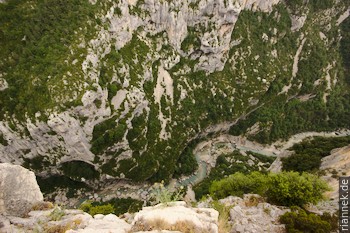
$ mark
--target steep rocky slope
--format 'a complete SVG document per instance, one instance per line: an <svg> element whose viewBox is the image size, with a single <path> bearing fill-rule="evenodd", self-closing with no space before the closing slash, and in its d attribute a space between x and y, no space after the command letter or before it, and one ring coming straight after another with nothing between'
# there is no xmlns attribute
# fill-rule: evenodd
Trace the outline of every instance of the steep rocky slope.
<svg viewBox="0 0 350 233"><path fill-rule="evenodd" d="M283 207L279 207L265 203L259 195L250 194L246 195L242 198L230 196L219 201L226 210L228 215L225 222L220 222L223 218L219 221L219 212L212 208L213 199L208 199L204 202L199 203L196 208L189 205L182 201L164 203L153 206L145 207L135 214L125 213L118 217L113 214L94 214L93 216L80 210L74 209L67 209L42 201L42 195L35 180L34 174L21 166L6 164L1 164L0 169L1 169L0 184L4 183L7 184L11 182L14 186L13 193L23 194L12 197L8 195L0 195L0 232L8 233L21 232L66 232L71 233L86 232L115 233L138 232L174 232L215 233L222 232L225 223L228 232L285 232L285 226L279 222L279 217L290 209ZM13 205L20 207L24 202L28 208L19 209L8 211L3 209L1 203L8 203L12 201ZM24 176L18 176L23 179L12 180L14 170L21 174L32 174L26 177L23 185ZM2 187L1 191L10 192ZM40 194L41 198L36 197Z"/></svg>
<svg viewBox="0 0 350 233"><path fill-rule="evenodd" d="M316 0L309 1L227 0L170 1L158 0L80 1L45 0L40 2L8 0L0 5L0 51L0 103L0 162L8 162L22 165L33 170L42 178L59 173L58 180L66 177L78 181L94 180L104 174L114 177L131 179L136 181L169 179L174 173L178 175L191 173L195 167L195 159L186 147L196 138L231 129L232 134L246 134L256 141L268 142L308 130L332 130L342 127L349 128L349 77L346 50L349 46L349 1L328 0L322 5Z"/></svg>

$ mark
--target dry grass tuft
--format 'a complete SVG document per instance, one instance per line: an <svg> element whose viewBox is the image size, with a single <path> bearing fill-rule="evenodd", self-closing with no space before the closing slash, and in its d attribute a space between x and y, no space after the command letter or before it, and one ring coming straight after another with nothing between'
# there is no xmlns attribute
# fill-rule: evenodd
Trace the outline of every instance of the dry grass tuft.
<svg viewBox="0 0 350 233"><path fill-rule="evenodd" d="M64 233L68 230L73 229L77 229L78 227L82 222L83 221L79 218L77 218L72 221L67 223L64 225L46 225L44 228L44 232L47 233Z"/></svg>
<svg viewBox="0 0 350 233"><path fill-rule="evenodd" d="M230 208L231 210L232 206L227 206L223 204L218 201L211 202L212 208L216 209L219 213L218 224L218 232L221 233L230 233L231 229L231 227L229 223L230 213Z"/></svg>
<svg viewBox="0 0 350 233"><path fill-rule="evenodd" d="M69 223L65 225L55 225L47 226L44 228L44 232L47 233L64 233L69 230L72 229L71 223Z"/></svg>
<svg viewBox="0 0 350 233"><path fill-rule="evenodd" d="M39 202L37 203L32 206L32 210L35 211L40 211L52 209L54 208L54 205L50 202Z"/></svg>
<svg viewBox="0 0 350 233"><path fill-rule="evenodd" d="M209 233L213 232L209 229L200 228L194 224L190 221L178 221L174 224L169 223L163 219L155 219L151 221L139 220L132 228L129 233L141 231L163 230L175 231L179 231L183 233Z"/></svg>
<svg viewBox="0 0 350 233"><path fill-rule="evenodd" d="M250 196L248 200L245 200L245 205L248 207L256 206L260 203L264 202L264 198L259 196L255 196L254 195Z"/></svg>

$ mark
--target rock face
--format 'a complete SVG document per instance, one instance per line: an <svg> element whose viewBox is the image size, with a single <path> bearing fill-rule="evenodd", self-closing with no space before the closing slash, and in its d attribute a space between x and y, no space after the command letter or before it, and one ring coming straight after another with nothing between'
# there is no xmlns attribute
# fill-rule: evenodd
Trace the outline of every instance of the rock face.
<svg viewBox="0 0 350 233"><path fill-rule="evenodd" d="M301 15L289 11L286 1L274 0L178 0L171 1L157 0L123 0L109 2L90 0L94 7L83 5L84 9L96 8L82 20L73 25L62 25L51 30L52 24L44 25L50 29L42 32L55 32L57 28L69 29L77 38L69 42L56 38L63 43L57 47L67 47L67 54L60 54L58 63L63 66L56 71L56 67L41 67L45 74L28 72L23 84L16 79L21 70L17 70L11 65L13 61L29 61L20 54L11 54L12 50L20 51L21 45L32 42L26 33L32 29L18 29L18 41L0 41L10 48L18 44L18 49L10 49L0 60L6 60L10 65L4 64L0 74L0 162L31 165L37 175L45 178L49 175L63 175L80 182L85 174L67 174L62 165L73 165L76 161L85 162L87 167L92 164L98 173L116 178L143 181L150 178L165 179L171 176L183 151L194 138L212 133L227 131L230 126L265 104L265 95L286 95L287 99L296 97L294 91L309 92L310 80L304 75L296 75L306 71L309 75L313 67L302 68L302 63L293 62L293 58L312 64L312 59L320 57L314 51L320 51L320 55L326 56L317 69L321 72L316 83L323 83L329 70L331 84L342 85L342 79L337 80L338 66L328 69L330 64L340 64L339 49L314 37L321 32L331 41L338 41L341 36L338 28L329 29L326 25L334 25L333 17L337 16L339 25L348 15L348 1L336 1L331 8L320 12L330 17L320 17L316 14L309 14L308 7ZM258 126L259 132L276 128L268 121ZM35 17L26 22L41 22L34 13L23 17ZM25 99L35 92L39 97L30 102ZM46 55L47 60L56 61L56 53ZM34 64L23 64L15 67L30 67ZM317 88L317 95L323 94L323 88ZM40 4L32 7L40 12ZM316 26L304 28L303 24ZM11 31L3 33L11 36Z"/></svg>
<svg viewBox="0 0 350 233"><path fill-rule="evenodd" d="M150 232L157 233L175 233L188 232L190 228L192 233L218 233L218 211L208 208L196 208L186 207L185 202L172 202L167 205L161 204L151 207L146 207L134 216L130 214L130 218L123 219L112 214L105 215L99 214L92 216L80 210L64 210L59 207L50 210L38 211L31 211L26 218L22 218L10 216L0 216L0 232L26 232L30 233L35 232L56 232L79 233L132 233Z"/></svg>
<svg viewBox="0 0 350 233"><path fill-rule="evenodd" d="M140 6L135 6L136 2L124 0L111 7L104 16L100 16L102 21L110 22L108 30L102 29L98 34L97 38L78 46L87 46L89 52L81 68L85 75L87 80L94 79L98 83L99 75L98 68L104 57L111 52L111 45L114 44L118 50L124 47L131 39L138 28L144 27L145 33L153 35L159 33L166 32L169 41L156 42L172 45L178 54L160 59L163 67L168 70L180 61L180 55L188 57L196 52L191 49L186 53L180 51L181 44L189 34L188 28L192 28L204 22L209 25L204 32L199 32L200 44L200 57L199 62L196 66L196 70L203 70L210 73L216 71L222 70L228 58L228 52L230 48L231 36L235 24L241 11L246 10L269 12L280 0L251 0L247 1L241 0L234 3L227 1L200 0L195 7L191 8L191 1L171 1L147 0ZM90 162L94 161L94 154L90 151L92 132L94 126L102 121L104 117L111 117L112 110L108 103L108 92L105 88L98 86L94 91L88 90L83 94L81 99L82 105L62 112L54 112L48 116L46 122L38 120L34 121L28 120L25 127L30 136L19 134L9 126L8 122L0 120L0 134L4 135L8 145L0 145L0 162L8 162L23 163L23 158L30 159L41 157L52 164L55 160L58 164L73 160ZM117 72L125 72L126 79L122 89L118 90L111 102L114 109L125 108L125 113L132 113L130 120L144 111L149 112L150 105L152 100L146 100L144 91L138 87L131 87L127 72L129 72L128 64L120 64L125 67ZM162 129L159 133L161 139L171 138L164 129L170 127L165 122L171 122L171 118L164 118L162 122ZM126 157L131 157L131 152L128 147L128 143L124 137L119 146L123 148ZM2 78L0 73L0 91L5 90L8 86L6 79ZM140 84L152 78L146 69L143 75L145 80L140 80ZM130 9L137 8L146 14L134 15ZM158 101L155 97L155 104L160 104L160 96ZM160 110L159 114L160 120L164 114ZM156 61L163 54L156 55ZM98 101L102 102L97 108L96 104ZM117 13L115 9L120 9L121 13ZM38 112L37 118L43 116ZM166 89L174 88L171 81L171 87ZM86 118L82 123L81 118ZM127 128L133 128L129 124Z"/></svg>
<svg viewBox="0 0 350 233"><path fill-rule="evenodd" d="M243 233L272 232L276 233L285 232L285 226L279 223L279 217L285 213L290 210L283 208L285 209L260 201L263 199L258 195L248 194L243 197L244 198L234 197L231 196L219 201L228 206L235 205L230 211L230 225L232 225L232 232Z"/></svg>
<svg viewBox="0 0 350 233"><path fill-rule="evenodd" d="M331 151L331 154L323 158L322 157L320 168L325 174L322 177L328 184L330 186L331 190L325 193L325 196L331 200L323 202L317 204L317 206L313 206L310 210L317 213L327 212L331 213L338 209L339 187L339 176L350 176L350 146L346 146L344 147L335 149Z"/></svg>
<svg viewBox="0 0 350 233"><path fill-rule="evenodd" d="M17 165L13 165L2 163L0 166L0 214L17 216L21 216L29 212L31 208L35 203L43 201L43 196L37 183L34 173L22 167Z"/></svg>

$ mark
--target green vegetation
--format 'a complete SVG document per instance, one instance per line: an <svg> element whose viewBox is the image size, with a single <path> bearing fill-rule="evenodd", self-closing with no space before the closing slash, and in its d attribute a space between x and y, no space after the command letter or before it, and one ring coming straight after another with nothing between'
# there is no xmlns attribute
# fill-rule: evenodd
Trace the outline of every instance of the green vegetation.
<svg viewBox="0 0 350 233"><path fill-rule="evenodd" d="M250 152L247 153L257 158L252 166L247 163L247 161L250 160L249 156L243 156L239 151L235 151L232 153L218 156L215 167L211 169L210 174L201 182L193 187L197 199L201 198L205 195L209 194L209 189L213 181L222 179L234 173L239 172L243 174L247 174L251 172L260 170L265 171L271 164L274 161L275 157L269 157L262 155ZM258 164L260 162L265 164L259 168Z"/></svg>
<svg viewBox="0 0 350 233"><path fill-rule="evenodd" d="M23 158L24 162L22 165L24 167L28 169L30 169L39 172L43 170L46 167L50 165L50 162L46 160L48 159L44 157L46 156L37 156L31 159L27 158Z"/></svg>
<svg viewBox="0 0 350 233"><path fill-rule="evenodd" d="M8 144L7 140L5 139L2 133L0 133L0 144L4 145L2 146L7 146Z"/></svg>
<svg viewBox="0 0 350 233"><path fill-rule="evenodd" d="M292 171L305 172L303 171L312 172L317 172L321 164L321 159L326 156L330 155L331 150L337 148L343 147L350 144L350 136L345 137L338 137L332 138L318 137L306 139L302 142L294 145L288 150L292 150L296 153L291 156L286 158L282 158L283 171Z"/></svg>
<svg viewBox="0 0 350 233"><path fill-rule="evenodd" d="M83 210L83 211L88 213L92 216L96 215L97 214L102 214L106 215L112 213L114 210L113 206L111 204L99 205L94 206L90 203L92 202L85 202L80 205L79 209Z"/></svg>
<svg viewBox="0 0 350 233"><path fill-rule="evenodd" d="M298 206L302 206L309 203L315 204L319 201L323 199L323 192L330 190L327 183L316 176L308 173L304 173L300 174L296 172L281 172L283 173L273 174L274 173L269 174L269 179L268 184L269 188L267 191L267 197L270 202L282 205L289 206L297 205Z"/></svg>
<svg viewBox="0 0 350 233"><path fill-rule="evenodd" d="M181 44L181 49L184 51L188 51L192 48L194 50L199 49L201 44L201 42L197 34L194 30L196 30L192 27L188 27L188 34L186 38L185 38Z"/></svg>
<svg viewBox="0 0 350 233"><path fill-rule="evenodd" d="M129 198L125 199L126 198L114 198L106 202L83 202L79 208L88 213L92 215L92 216L96 214L107 214L112 213L117 215L117 216L128 212L133 213L138 211L142 208L143 202L141 201Z"/></svg>
<svg viewBox="0 0 350 233"><path fill-rule="evenodd" d="M119 141L121 141L124 136L126 129L126 125L122 123L117 124L115 116L112 118L108 119L96 125L95 126L93 132L93 137L91 141L92 146L90 150L95 154L97 155L103 153L105 149L109 148L108 147L113 145Z"/></svg>
<svg viewBox="0 0 350 233"><path fill-rule="evenodd" d="M93 189L88 186L85 183L73 180L65 176L61 176L55 175L57 176L51 176L47 178L43 178L38 176L36 178L41 191L45 194L49 194L55 192L59 188L68 190L67 191L67 197L74 197L79 189L86 191L90 191Z"/></svg>
<svg viewBox="0 0 350 233"><path fill-rule="evenodd" d="M129 130L127 136L126 136L129 143L130 148L134 151L139 151L143 150L147 143L146 135L143 132L147 125L147 113L145 112L139 116L135 116L131 121L132 125L132 129Z"/></svg>
<svg viewBox="0 0 350 233"><path fill-rule="evenodd" d="M190 143L187 146L183 151L180 156L175 167L174 178L178 178L182 175L190 175L195 172L198 168L198 163L193 152L194 149L198 142L198 140L195 140Z"/></svg>
<svg viewBox="0 0 350 233"><path fill-rule="evenodd" d="M220 233L226 233L231 232L231 229L232 227L229 222L230 218L230 212L231 206L227 206L218 201L215 200L210 203L211 208L213 208L219 212L218 225L218 229Z"/></svg>
<svg viewBox="0 0 350 233"><path fill-rule="evenodd" d="M304 8L305 9L309 9L313 12L317 12L331 8L334 4L334 1L332 0L311 0L306 2L302 0L286 0L286 3L289 8L296 12L300 11Z"/></svg>
<svg viewBox="0 0 350 233"><path fill-rule="evenodd" d="M337 214L331 215L328 213L324 213L323 215L319 215L312 213L310 213L302 209L297 207L293 207L291 212L287 212L280 217L280 222L286 225L286 229L288 233L311 233L315 232L324 233L328 233L336 231L338 228L338 218Z"/></svg>
<svg viewBox="0 0 350 233"><path fill-rule="evenodd" d="M350 98L348 86L343 85L346 78L341 61L340 51L343 55L343 63L347 65L348 27L344 22L341 26L341 49L338 43L339 33L338 28L328 17L320 17L324 9L344 4L328 0L322 5L319 0L301 1L286 1L289 8L310 10L303 28L296 32L291 31L290 11L281 3L275 6L271 13L242 10L231 36L230 47L222 60L224 67L209 74L196 66L202 60L194 55L200 55L201 39L205 33L220 29L212 21L198 22L188 28L188 34L181 44L181 49L186 52L196 51L189 57L173 48L166 32L154 34L144 32L142 26L133 31L132 38L120 49L113 35L107 45L94 49L88 44L91 39L101 39L95 31L102 29L110 32L110 21L100 18L114 3L99 1L93 6L87 0L42 0L35 2L9 0L0 5L0 69L9 86L0 96L0 118L16 118L8 124L15 131L21 131L17 118L24 127L27 117L33 118L38 111L42 114L38 120L46 121L50 112L59 112L81 104L82 94L88 89L93 91L99 89L89 73L96 73L100 87L108 93L106 107L111 107L111 116L94 127L90 150L95 154L95 162L100 164L102 172L115 176L124 174L126 178L136 181L159 181L190 174L197 169L197 163L192 151L191 143L205 128L224 121L233 121L255 108L260 107L230 129L230 133L237 135L244 133L257 122L262 130L248 138L264 143L287 138L293 134L309 130L330 130L350 126ZM196 188L199 196L207 194L211 180L219 179L238 171L246 173L258 168L230 162L227 156L218 158L218 168L213 170L211 175ZM160 65L171 75L174 88L173 99L164 94L159 104L155 103L154 93ZM75 170L75 165L62 166L64 173L73 178L98 176L93 169L86 167L87 171ZM299 63L297 76L291 81L293 58L300 44L302 34L306 39ZM95 67L88 63L87 75L81 68L88 51L94 50L99 57ZM39 171L50 164L43 159L25 160L25 166ZM118 109L114 109L112 99L121 89L130 93ZM142 16L149 13L143 10L144 1L139 0L136 5L129 8L131 14ZM161 131L160 112L168 120L165 129L170 138L164 139L159 136ZM337 83L328 90L324 78L327 71L331 76L331 80L337 79ZM132 157L120 161L117 157L130 146ZM125 138L130 143L120 150L113 146ZM101 98L94 101L96 108L105 107ZM310 93L314 97L306 101L299 97ZM291 87L288 93L278 94L290 83ZM324 32L328 40L328 44L320 38L320 32ZM268 165L269 159L251 155ZM198 0L190 3L190 8L198 8ZM114 7L115 15L121 15L121 9ZM139 112L140 107L147 105L147 111ZM325 30L325 24L333 25L331 30ZM83 125L87 118L77 116ZM6 140L0 135L0 143L6 145ZM336 64L330 70L325 71L329 64ZM125 112L124 103L128 103L129 112ZM180 61L173 66L169 65L180 57ZM315 81L320 79L319 86L314 86ZM129 122L133 127L127 129Z"/></svg>
<svg viewBox="0 0 350 233"><path fill-rule="evenodd" d="M50 220L53 221L60 221L65 214L64 209L60 208L62 207L55 206L55 207L49 215Z"/></svg>
<svg viewBox="0 0 350 233"><path fill-rule="evenodd" d="M287 94L279 94L284 86L288 86L290 79L285 77L290 77L292 68L290 66L287 73L280 71L276 73L276 77L272 82L265 96L260 100L264 105L232 127L230 133L234 135L244 134L248 129L256 123L259 123L261 131L254 135L249 135L249 139L257 141L261 143L270 143L279 139L286 139L295 134L307 131L331 131L335 129L344 127L349 129L350 125L350 118L348 117L350 113L349 82L344 83L345 79L349 79L348 71L344 71L339 54L339 48L343 55L343 60L346 66L348 53L346 53L348 40L348 27L342 24L342 33L345 37L340 44L334 43L327 45L319 36L320 29L325 25L322 19L315 13L310 13L306 22L301 31L308 31L308 35L301 54L301 58L298 64L298 71L296 76L290 84L292 85ZM342 84L333 87L325 102L324 95L326 89L327 83L323 80L326 75L324 71L330 61L337 61L329 72L332 78L336 75ZM287 29L287 33L283 40L286 45L286 49L278 48L278 54L289 54L293 57L297 49L296 47L299 43L294 39L298 34L297 32L290 34ZM339 32L333 30L326 35L329 38L339 35ZM333 1L326 1L322 4L317 7L329 7ZM300 98L301 97L307 94L314 96L306 101ZM317 6L317 1L309 1L309 5L305 9L312 7L311 5ZM287 4L303 4L302 1L287 1ZM314 85L315 81L321 78L321 82L318 86ZM286 67L287 61L281 63L281 67ZM293 60L288 62L293 65ZM297 5L297 8L304 8ZM254 30L256 33L260 30Z"/></svg>
<svg viewBox="0 0 350 233"><path fill-rule="evenodd" d="M10 116L14 114L16 118L25 121L25 114L32 118L36 112L44 113L48 109L62 104L75 105L80 104L80 98L74 98L74 93L69 87L64 85L65 80L73 89L83 84L83 76L81 68L82 61L80 55L87 53L82 49L77 47L80 38L91 38L95 33L94 25L96 24L94 16L97 5L91 5L88 0L47 0L33 1L9 0L0 5L0 60L0 68L3 76L9 84L9 88L1 92L0 99L0 120L8 112ZM76 58L80 60L75 64L70 64ZM68 78L67 72L72 74L73 78ZM72 50L76 52L75 56L70 55ZM65 61L70 62L68 66Z"/></svg>
<svg viewBox="0 0 350 233"><path fill-rule="evenodd" d="M308 3L310 4L310 8L315 11L325 10L331 8L334 4L334 0L310 0Z"/></svg>
<svg viewBox="0 0 350 233"><path fill-rule="evenodd" d="M175 189L171 190L169 187L165 187L163 182L159 183L155 183L152 188L152 193L151 191L152 198L156 204L161 203L162 203L166 204L170 202L179 201L184 195L186 191L181 186L179 189Z"/></svg>
<svg viewBox="0 0 350 233"><path fill-rule="evenodd" d="M342 56L342 59L345 71L344 70L345 76L345 78L348 84L350 84L350 55L348 51L350 51L350 19L349 17L344 21L343 21L341 25L340 24L342 38L341 39L340 43L340 47L339 49Z"/></svg>
<svg viewBox="0 0 350 233"><path fill-rule="evenodd" d="M224 198L231 195L236 196L241 196L246 193L255 193L267 198L268 201L274 204L288 206L302 206L308 203L312 203L315 204L323 198L323 192L328 190L327 184L316 176L308 173L304 173L300 174L296 172L284 172L276 174L273 173L265 174L257 172L253 172L247 175L238 172L222 180L213 182L210 188L210 195L217 199Z"/></svg>
<svg viewBox="0 0 350 233"><path fill-rule="evenodd" d="M98 171L96 171L94 166L85 162L81 161L69 161L71 162L66 162L62 164L60 169L62 170L65 176L72 178L79 179L83 178L88 179L98 179L100 175Z"/></svg>

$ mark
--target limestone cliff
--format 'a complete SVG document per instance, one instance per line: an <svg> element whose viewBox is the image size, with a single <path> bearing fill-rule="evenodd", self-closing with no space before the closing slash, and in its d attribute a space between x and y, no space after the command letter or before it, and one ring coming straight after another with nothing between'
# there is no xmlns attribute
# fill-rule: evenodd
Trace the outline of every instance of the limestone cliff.
<svg viewBox="0 0 350 233"><path fill-rule="evenodd" d="M0 32L1 48L0 81L0 161L22 165L33 170L41 177L48 177L53 174L63 175L77 181L83 181L101 178L100 174L140 181L168 179L176 172L180 175L191 171L185 149L193 138L227 130L235 123L244 121L237 131L235 127L229 132L238 133L250 132L255 139L278 138L309 129L329 130L350 125L346 117L349 101L346 83L347 75L342 64L341 44L346 32L343 26L346 22L350 4L346 1L330 0L323 6L319 6L312 1L291 3L277 0L200 0L173 1L155 0L82 1L78 4L56 0L43 3L24 1L20 3L10 0L0 4L2 14ZM289 125L281 125L282 120L288 121ZM246 118L250 113L254 113L252 118ZM211 127L220 123L223 127ZM313 125L316 118L319 122Z"/></svg>

